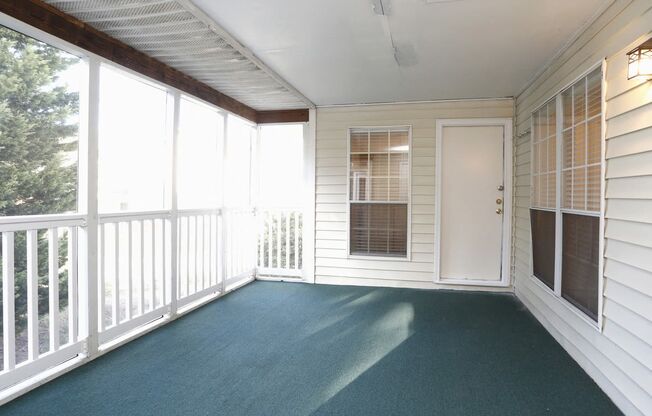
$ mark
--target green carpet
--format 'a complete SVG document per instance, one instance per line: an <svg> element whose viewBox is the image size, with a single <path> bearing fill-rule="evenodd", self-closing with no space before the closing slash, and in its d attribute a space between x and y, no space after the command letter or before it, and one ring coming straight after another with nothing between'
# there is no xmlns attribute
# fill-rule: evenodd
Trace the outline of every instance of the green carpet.
<svg viewBox="0 0 652 416"><path fill-rule="evenodd" d="M0 408L0 414L23 415L349 415L565 415L620 415L611 401L512 295L337 286L318 286L288 283L256 282L235 292L63 376Z"/></svg>

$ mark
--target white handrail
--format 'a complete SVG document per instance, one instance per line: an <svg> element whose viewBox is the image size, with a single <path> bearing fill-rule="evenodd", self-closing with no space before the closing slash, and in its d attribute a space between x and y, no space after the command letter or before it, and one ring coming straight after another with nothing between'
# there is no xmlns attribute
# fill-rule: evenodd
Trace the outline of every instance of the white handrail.
<svg viewBox="0 0 652 416"><path fill-rule="evenodd" d="M112 223L117 222L122 222L142 220L151 219L166 219L171 217L172 213L170 210L158 210L156 211L128 212L123 212L100 214L99 219L100 224Z"/></svg>
<svg viewBox="0 0 652 416"><path fill-rule="evenodd" d="M0 232L4 232L23 231L39 229L47 229L61 227L86 226L86 216L81 214L53 214L51 215L41 215L19 216L0 217Z"/></svg>

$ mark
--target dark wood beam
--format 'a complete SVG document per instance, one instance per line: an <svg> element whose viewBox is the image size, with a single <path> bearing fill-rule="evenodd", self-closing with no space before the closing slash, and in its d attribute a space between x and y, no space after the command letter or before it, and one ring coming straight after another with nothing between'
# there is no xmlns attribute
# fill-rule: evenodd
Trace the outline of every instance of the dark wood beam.
<svg viewBox="0 0 652 416"><path fill-rule="evenodd" d="M259 111L258 114L257 123L261 124L272 123L280 123L303 122L307 122L309 118L309 109L297 109L295 110L283 110L263 111Z"/></svg>
<svg viewBox="0 0 652 416"><path fill-rule="evenodd" d="M258 120L258 112L254 109L179 71L94 28L78 19L59 10L39 0L0 0L0 12L8 15L90 52L201 99L234 113L254 122Z"/></svg>

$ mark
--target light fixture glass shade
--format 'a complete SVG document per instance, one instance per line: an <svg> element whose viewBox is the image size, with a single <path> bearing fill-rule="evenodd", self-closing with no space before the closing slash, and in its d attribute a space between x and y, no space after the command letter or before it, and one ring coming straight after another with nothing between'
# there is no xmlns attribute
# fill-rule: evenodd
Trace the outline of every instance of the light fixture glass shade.
<svg viewBox="0 0 652 416"><path fill-rule="evenodd" d="M628 60L628 79L631 79L639 77L652 77L652 39L649 39L638 47L634 49L627 54Z"/></svg>

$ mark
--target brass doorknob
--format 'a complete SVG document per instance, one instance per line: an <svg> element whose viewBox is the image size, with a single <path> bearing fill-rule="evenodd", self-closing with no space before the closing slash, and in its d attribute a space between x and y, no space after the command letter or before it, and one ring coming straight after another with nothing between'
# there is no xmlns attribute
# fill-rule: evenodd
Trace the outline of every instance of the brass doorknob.
<svg viewBox="0 0 652 416"><path fill-rule="evenodd" d="M502 212L503 212L501 208L497 208L495 212L498 214L502 214Z"/></svg>

